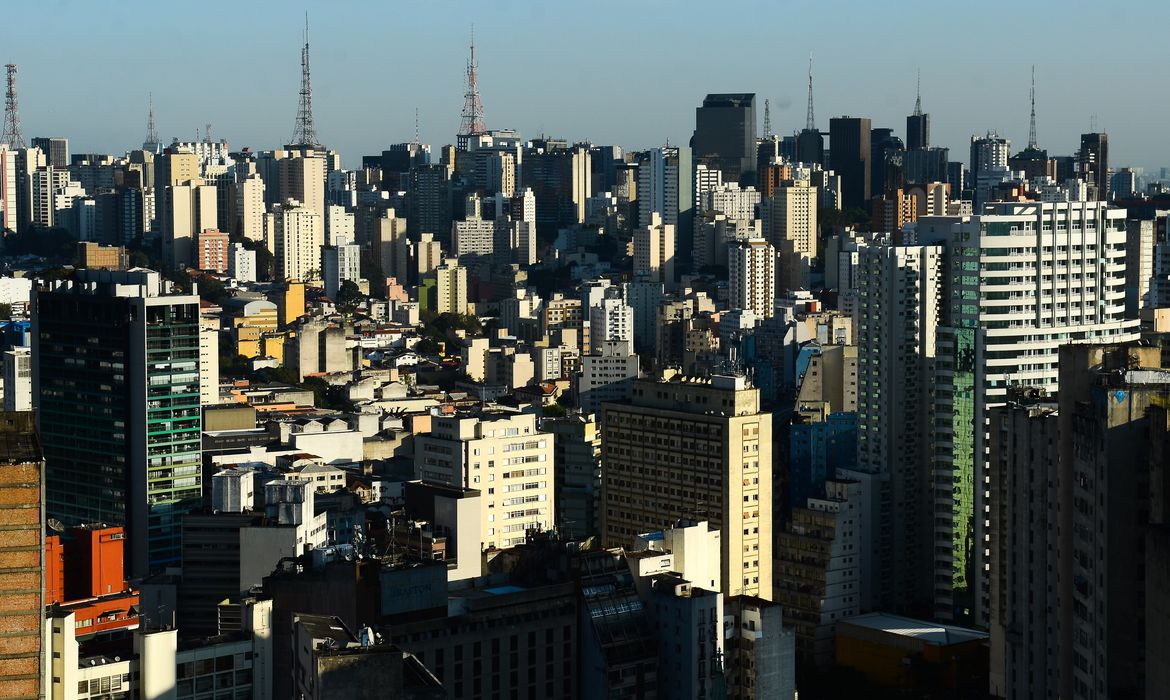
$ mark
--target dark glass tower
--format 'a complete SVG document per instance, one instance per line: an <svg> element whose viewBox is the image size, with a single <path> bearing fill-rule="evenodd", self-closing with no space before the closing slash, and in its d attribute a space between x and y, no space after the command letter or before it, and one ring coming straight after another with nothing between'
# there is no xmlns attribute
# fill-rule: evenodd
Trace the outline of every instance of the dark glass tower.
<svg viewBox="0 0 1170 700"><path fill-rule="evenodd" d="M738 94L708 94L696 112L696 127L691 142L693 154L696 160L710 156L716 159L725 181L737 181L742 186L755 185L756 149L755 93Z"/></svg>
<svg viewBox="0 0 1170 700"><path fill-rule="evenodd" d="M847 117L834 118L830 120L830 135L831 165L842 181L842 206L846 208L865 208L871 197L871 120L867 118Z"/></svg>

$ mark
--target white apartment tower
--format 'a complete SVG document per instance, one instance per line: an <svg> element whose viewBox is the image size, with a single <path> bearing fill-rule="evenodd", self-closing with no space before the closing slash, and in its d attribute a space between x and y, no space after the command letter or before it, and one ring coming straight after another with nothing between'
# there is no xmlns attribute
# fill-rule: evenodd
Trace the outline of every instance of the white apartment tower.
<svg viewBox="0 0 1170 700"><path fill-rule="evenodd" d="M611 287L606 289L605 294L599 303L590 307L589 315L590 345L599 348L604 341L625 341L633 344L633 309L622 299L620 288Z"/></svg>
<svg viewBox="0 0 1170 700"><path fill-rule="evenodd" d="M775 248L778 254L777 275L777 287L782 290L809 289L812 261L817 257L818 241L818 189L810 186L808 180L796 180L777 187L771 199L761 202L761 212L763 235Z"/></svg>
<svg viewBox="0 0 1170 700"><path fill-rule="evenodd" d="M1058 389L1058 347L1079 342L1120 343L1138 338L1137 321L1125 318L1126 212L1101 202L1073 201L1069 202L1009 202L988 204L981 215L962 217L926 217L918 220L918 243L940 243L945 247L949 291L937 344L935 387L935 519L952 521L950 528L935 527L935 615L941 620L972 616L975 624L986 626L989 605L986 519L989 484L986 431L988 408L1005 402L1011 385L1036 386L1055 394Z"/></svg>
<svg viewBox="0 0 1170 700"><path fill-rule="evenodd" d="M647 279L663 283L669 289L674 287L675 251L675 225L664 223L661 214L653 212L649 224L640 228L634 232L634 273L645 273Z"/></svg>
<svg viewBox="0 0 1170 700"><path fill-rule="evenodd" d="M774 248L764 239L757 238L728 244L728 265L730 286L729 305L731 309L751 310L757 318L770 318L774 315L776 254Z"/></svg>
<svg viewBox="0 0 1170 700"><path fill-rule="evenodd" d="M278 280L293 279L301 280L316 279L320 277L320 251L324 241L322 216L316 211L308 208L296 200L288 200L283 204L277 205L266 218L267 239L275 258Z"/></svg>

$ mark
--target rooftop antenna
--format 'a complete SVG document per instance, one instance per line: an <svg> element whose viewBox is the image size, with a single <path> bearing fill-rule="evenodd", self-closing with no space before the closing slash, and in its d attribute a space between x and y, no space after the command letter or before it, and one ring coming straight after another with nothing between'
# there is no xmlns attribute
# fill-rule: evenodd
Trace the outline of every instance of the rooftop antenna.
<svg viewBox="0 0 1170 700"><path fill-rule="evenodd" d="M0 142L6 143L13 148L23 148L27 145L22 134L19 115L15 81L17 70L16 64L6 64L7 84L4 125Z"/></svg>
<svg viewBox="0 0 1170 700"><path fill-rule="evenodd" d="M302 50L302 74L299 104L294 133L290 143L296 145L313 146L317 145L317 139L312 111L312 94L310 76L309 47L309 32L308 15L306 11L305 16L304 43Z"/></svg>
<svg viewBox="0 0 1170 700"><path fill-rule="evenodd" d="M1097 129L1097 116L1095 113L1091 115L1090 122L1090 133L1096 133Z"/></svg>
<svg viewBox="0 0 1170 700"><path fill-rule="evenodd" d="M414 142L416 145L420 144L419 127L419 111L417 107L415 109L415 129Z"/></svg>
<svg viewBox="0 0 1170 700"><path fill-rule="evenodd" d="M922 114L920 86L921 88L921 71L918 69L916 94L916 99L913 116L921 116Z"/></svg>
<svg viewBox="0 0 1170 700"><path fill-rule="evenodd" d="M770 114L770 100L765 99L764 108L764 113L763 130L765 139L770 139L773 135Z"/></svg>
<svg viewBox="0 0 1170 700"><path fill-rule="evenodd" d="M148 94L148 109L147 132L146 138L143 144L143 149L147 151L153 151L157 152L159 141L153 109L153 98L152 92Z"/></svg>
<svg viewBox="0 0 1170 700"><path fill-rule="evenodd" d="M807 104L806 127L806 131L815 131L815 124L813 98L813 56L810 51L809 59L808 82L808 99Z"/></svg>
<svg viewBox="0 0 1170 700"><path fill-rule="evenodd" d="M205 123L204 138L207 143L212 143L212 123Z"/></svg>
<svg viewBox="0 0 1170 700"><path fill-rule="evenodd" d="M458 135L463 146L466 147L468 137L484 133L486 129L484 120L483 107L478 88L478 81L477 72L478 66L475 55L474 24L471 28L470 53L466 71L466 83L465 102L462 112L462 120Z"/></svg>
<svg viewBox="0 0 1170 700"><path fill-rule="evenodd" d="M1033 64L1032 68L1030 98L1031 105L1028 149L1036 149L1038 146L1037 141L1036 122L1035 99L1035 71Z"/></svg>

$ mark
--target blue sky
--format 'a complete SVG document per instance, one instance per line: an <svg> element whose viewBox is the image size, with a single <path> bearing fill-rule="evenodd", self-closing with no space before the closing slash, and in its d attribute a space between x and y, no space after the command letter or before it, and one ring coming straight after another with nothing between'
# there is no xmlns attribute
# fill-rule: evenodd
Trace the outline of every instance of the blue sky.
<svg viewBox="0 0 1170 700"><path fill-rule="evenodd" d="M1092 119L1111 136L1111 165L1170 166L1170 141L1166 137L1170 84L1165 77L1170 4L1141 0L1118 4L1070 2L888 3L849 1L693 2L689 0L487 0L283 2L201 0L197 3L121 1L42 0L5 4L5 26L0 31L0 62L16 62L24 136L66 135L74 151L121 152L143 141L148 92L153 92L160 137L190 139L207 122L234 147L272 148L290 138L296 110L303 11L310 12L315 116L320 140L340 151L348 167L387 144L412 139L415 108L419 108L422 140L436 146L453 141L459 123L469 26L475 24L487 126L518 128L527 137L543 134L637 148L685 141L693 128L694 109L707 92L757 92L760 107L770 97L774 130L788 134L804 125L807 55L814 52L817 123L825 130L832 115L862 115L901 133L914 102L915 71L921 68L924 109L932 114L932 141L952 148L952 159L966 160L968 136L994 128L1021 149L1027 140L1029 69L1036 64L1039 142L1053 154L1071 154Z"/></svg>

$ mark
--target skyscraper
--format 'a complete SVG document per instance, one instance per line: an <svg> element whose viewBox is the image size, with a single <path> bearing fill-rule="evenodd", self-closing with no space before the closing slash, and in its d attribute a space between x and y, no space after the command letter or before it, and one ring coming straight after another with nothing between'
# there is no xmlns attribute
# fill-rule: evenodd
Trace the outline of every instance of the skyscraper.
<svg viewBox="0 0 1170 700"><path fill-rule="evenodd" d="M714 156L725 180L736 181L745 187L755 183L756 131L755 93L750 93L736 94L708 94L696 112L696 126L691 142L691 147L696 159Z"/></svg>
<svg viewBox="0 0 1170 700"><path fill-rule="evenodd" d="M988 407L1005 402L1009 385L1034 385L1051 392L1058 391L1057 352L1061 345L1078 341L1121 342L1136 338L1137 321L1125 319L1125 212L1100 202L991 203L982 215L967 217L922 217L917 226L919 244L942 243L946 249L946 266L952 276L938 333L935 387L935 521L951 520L950 528L935 527L935 615L941 619L970 618L986 625L989 602L986 551L986 431Z"/></svg>
<svg viewBox="0 0 1170 700"><path fill-rule="evenodd" d="M720 577L724 595L751 595L772 600L772 414L760 411L760 392L743 376L716 375L709 378L685 378L677 376L670 380L636 380L631 403L605 403L602 420L602 530L606 546L626 546L638 534L671 526L680 518L707 520L720 531L721 552Z"/></svg>
<svg viewBox="0 0 1170 700"><path fill-rule="evenodd" d="M199 300L198 293L174 294L160 274L145 269L125 272L79 270L74 280L59 280L33 294L33 393L45 453L48 514L68 525L101 522L126 525L129 575L136 577L179 561L180 516L201 503L201 454Z"/></svg>
<svg viewBox="0 0 1170 700"><path fill-rule="evenodd" d="M67 168L70 164L70 159L68 139L61 137L35 137L31 139L31 146L42 150L46 156L48 165L59 168Z"/></svg>
<svg viewBox="0 0 1170 700"><path fill-rule="evenodd" d="M648 279L662 283L669 289L673 288L675 281L675 266L676 230L675 226L664 222L658 212L653 212L649 221L634 232L633 242L634 252L634 274L644 273Z"/></svg>
<svg viewBox="0 0 1170 700"><path fill-rule="evenodd" d="M290 200L276 207L266 218L266 234L269 248L273 253L275 259L277 278L281 280L292 279L304 280L312 278L319 279L321 268L321 247L324 243L323 215L307 207L298 201Z"/></svg>
<svg viewBox="0 0 1170 700"><path fill-rule="evenodd" d="M930 114L922 112L921 96L919 88L913 112L906 120L906 139L905 144L907 150L923 149L930 147Z"/></svg>
<svg viewBox="0 0 1170 700"><path fill-rule="evenodd" d="M729 287L729 304L731 309L750 310L758 318L770 318L774 315L775 295L776 250L762 237L730 243L728 253Z"/></svg>
<svg viewBox="0 0 1170 700"><path fill-rule="evenodd" d="M1089 185L1090 191L1090 198L1105 201L1110 201L1110 183L1108 159L1108 135L1104 133L1086 133L1081 135L1080 146L1076 159L1077 175Z"/></svg>
<svg viewBox="0 0 1170 700"><path fill-rule="evenodd" d="M842 184L842 206L848 208L863 208L867 206L871 195L871 120L867 118L850 117L846 116L830 119L830 145L833 170L840 176Z"/></svg>

